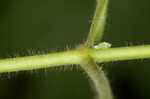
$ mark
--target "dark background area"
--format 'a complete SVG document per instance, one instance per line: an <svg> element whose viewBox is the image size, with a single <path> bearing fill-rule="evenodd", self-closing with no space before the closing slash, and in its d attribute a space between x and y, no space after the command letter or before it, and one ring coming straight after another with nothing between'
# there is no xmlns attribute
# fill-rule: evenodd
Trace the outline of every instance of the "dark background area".
<svg viewBox="0 0 150 99"><path fill-rule="evenodd" d="M66 50L68 48L73 48L77 45L85 41L89 30L96 4L95 0L1 0L0 3L0 59L11 57L21 56L25 56L40 53L46 53ZM0 73L0 99L93 99L94 94L89 84L87 77L80 68L74 68L55 68L43 69L30 71L26 71L11 73ZM107 22L104 37L102 41L111 42L113 47L125 46L138 45L150 44L150 0L109 0L109 5ZM150 60L143 60L125 61L99 64L103 66L112 86L115 99L150 99Z"/></svg>

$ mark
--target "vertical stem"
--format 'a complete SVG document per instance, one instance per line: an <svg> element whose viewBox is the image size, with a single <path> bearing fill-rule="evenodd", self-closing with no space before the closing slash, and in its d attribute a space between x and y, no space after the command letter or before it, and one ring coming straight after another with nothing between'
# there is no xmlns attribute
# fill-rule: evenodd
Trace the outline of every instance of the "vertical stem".
<svg viewBox="0 0 150 99"><path fill-rule="evenodd" d="M108 0L97 0L97 5L94 17L91 25L90 32L88 36L87 43L87 45L91 47L92 46L95 44L99 44L98 43L102 38L103 33L106 19L107 15L107 10Z"/></svg>
<svg viewBox="0 0 150 99"><path fill-rule="evenodd" d="M87 59L89 60L84 61L81 65L86 72L90 78L94 86L94 88L96 91L96 95L97 99L113 99L113 98L110 86L108 81L104 73L92 59Z"/></svg>

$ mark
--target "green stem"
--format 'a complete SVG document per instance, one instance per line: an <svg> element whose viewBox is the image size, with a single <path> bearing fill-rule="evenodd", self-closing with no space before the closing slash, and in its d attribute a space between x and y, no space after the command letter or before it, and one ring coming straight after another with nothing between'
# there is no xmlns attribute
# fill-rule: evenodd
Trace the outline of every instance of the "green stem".
<svg viewBox="0 0 150 99"><path fill-rule="evenodd" d="M0 72L8 72L24 70L30 70L34 69L51 67L64 65L75 64L81 64L82 60L83 62L83 57L89 55L94 61L99 62L106 62L113 61L126 60L144 58L150 58L150 45L146 45L144 46L126 47L119 48L101 49L94 49L88 48L77 50L79 49L65 52L54 53L52 54L40 55L24 57L12 58L8 59L4 59L0 60Z"/></svg>
<svg viewBox="0 0 150 99"><path fill-rule="evenodd" d="M91 27L89 35L87 41L87 45L91 47L92 46L95 44L99 44L97 43L101 40L104 29L106 19L107 15L105 14L107 14L107 10L108 0L97 0L97 5L95 13Z"/></svg>
<svg viewBox="0 0 150 99"><path fill-rule="evenodd" d="M115 61L126 60L137 59L146 58L150 58L150 45L142 45L144 46L139 46L127 47L113 48L102 50L92 50L91 53L92 58L97 62L106 62Z"/></svg>
<svg viewBox="0 0 150 99"><path fill-rule="evenodd" d="M97 65L92 59L86 59L81 65L86 72L90 78L93 84L91 84L95 87L92 89L95 89L96 95L96 99L113 99L113 94L112 96L111 88L107 79L107 78L104 73Z"/></svg>
<svg viewBox="0 0 150 99"><path fill-rule="evenodd" d="M52 67L65 65L72 64L77 64L81 61L79 53L76 51L69 51L67 52L62 52L50 54L42 55L31 56L25 57L12 58L0 60L0 72L10 72L14 71L27 70L37 69L41 68Z"/></svg>

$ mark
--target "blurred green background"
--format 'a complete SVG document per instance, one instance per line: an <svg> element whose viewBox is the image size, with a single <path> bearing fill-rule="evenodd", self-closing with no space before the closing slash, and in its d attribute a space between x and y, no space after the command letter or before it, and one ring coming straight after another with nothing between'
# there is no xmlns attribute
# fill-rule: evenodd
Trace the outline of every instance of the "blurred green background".
<svg viewBox="0 0 150 99"><path fill-rule="evenodd" d="M96 0L1 0L0 3L0 58L4 58L11 57L32 55L38 53L46 53L60 51L73 48L77 45L84 42L86 39L90 26L95 8ZM87 77L80 68L74 68L54 68L44 69L29 71L10 73L0 73L0 99L93 99L94 94L87 79ZM107 22L104 36L103 41L111 42L113 47L126 46L137 45L150 44L150 4L150 0L109 0L109 5ZM112 86L115 99L150 99L150 60L142 60L126 61L105 63L101 64L104 68Z"/></svg>

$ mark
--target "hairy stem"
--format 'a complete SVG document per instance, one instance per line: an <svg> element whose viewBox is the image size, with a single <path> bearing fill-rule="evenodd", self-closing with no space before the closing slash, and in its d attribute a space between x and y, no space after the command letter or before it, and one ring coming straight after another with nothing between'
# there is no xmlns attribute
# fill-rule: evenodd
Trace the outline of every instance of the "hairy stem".
<svg viewBox="0 0 150 99"><path fill-rule="evenodd" d="M25 70L29 70L41 68L52 67L65 65L72 64L77 64L79 63L81 59L79 53L76 51L70 51L66 52L62 52L50 54L42 55L31 56L25 57L12 58L0 60L0 72L9 72L16 71Z"/></svg>
<svg viewBox="0 0 150 99"><path fill-rule="evenodd" d="M104 73L92 59L85 59L87 60L83 61L81 65L86 72L90 78L93 84L92 84L94 87L96 94L96 98L94 99L113 99L113 94L112 96L111 88L107 79L107 78Z"/></svg>
<svg viewBox="0 0 150 99"><path fill-rule="evenodd" d="M113 61L126 60L144 58L150 58L150 45L144 45L144 46L126 47L117 48L103 49L96 49L88 48L77 50L78 49L74 50L65 52L54 53L52 54L40 55L24 57L13 58L5 59L0 60L0 72L8 72L24 70L30 70L34 69L51 67L64 65L75 64L81 64L82 60L83 60L83 56L89 55L95 62L106 62Z"/></svg>

